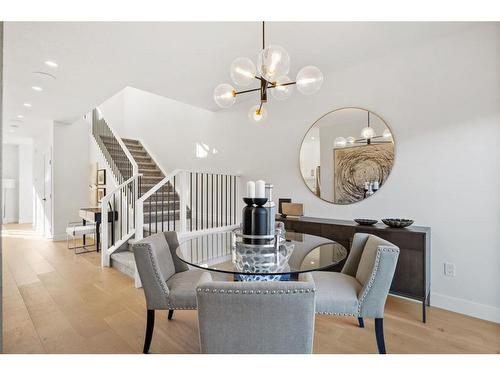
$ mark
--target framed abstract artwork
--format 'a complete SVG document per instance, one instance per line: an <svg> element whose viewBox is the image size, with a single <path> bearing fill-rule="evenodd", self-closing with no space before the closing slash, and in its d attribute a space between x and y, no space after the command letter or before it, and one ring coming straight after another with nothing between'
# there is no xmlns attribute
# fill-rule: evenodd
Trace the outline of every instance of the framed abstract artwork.
<svg viewBox="0 0 500 375"><path fill-rule="evenodd" d="M390 143L372 144L334 149L334 203L339 204L348 204L360 201L366 198L365 183L372 181L377 181L380 187L384 184L392 168L394 161L394 145Z"/></svg>

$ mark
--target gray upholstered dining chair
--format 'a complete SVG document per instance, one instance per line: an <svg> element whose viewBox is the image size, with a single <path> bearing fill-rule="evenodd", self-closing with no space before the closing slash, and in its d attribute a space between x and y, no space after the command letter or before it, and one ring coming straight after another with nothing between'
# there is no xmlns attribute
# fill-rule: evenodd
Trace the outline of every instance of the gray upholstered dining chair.
<svg viewBox="0 0 500 375"><path fill-rule="evenodd" d="M383 330L384 307L395 270L399 254L399 248L391 243L373 235L362 233L356 233L353 239L351 250L341 273L320 271L312 273L316 289L316 310L318 314L353 316L358 317L359 327L364 328L364 318L374 318L377 345L379 353L386 354Z"/></svg>
<svg viewBox="0 0 500 375"><path fill-rule="evenodd" d="M210 274L201 270L189 270L187 266L176 257L175 252L179 244L176 232L165 232L150 236L134 244L133 250L137 268L145 295L147 308L147 319L146 332L143 353L148 353L152 338L154 328L155 310L168 310L168 320L172 319L174 310L193 310L197 309L196 298L196 286L201 282L212 281Z"/></svg>
<svg viewBox="0 0 500 375"><path fill-rule="evenodd" d="M231 353L250 354L311 353L313 344L315 291L310 273L305 281L271 282L207 282L199 284L197 288L198 314L201 352L213 354Z"/></svg>

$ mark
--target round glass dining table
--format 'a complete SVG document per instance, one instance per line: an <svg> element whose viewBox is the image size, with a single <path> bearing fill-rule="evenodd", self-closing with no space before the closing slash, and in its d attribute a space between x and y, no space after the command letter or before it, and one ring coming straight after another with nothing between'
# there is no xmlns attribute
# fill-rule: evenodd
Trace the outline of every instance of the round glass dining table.
<svg viewBox="0 0 500 375"><path fill-rule="evenodd" d="M348 251L341 245L329 239L312 235L294 232L286 232L285 239L279 247L237 246L236 234L232 231L225 231L212 233L187 240L180 244L176 251L176 256L183 262L190 266L212 272L217 272L235 275L234 280L245 281L267 281L288 280L296 277L300 273L323 270L333 267L345 259Z"/></svg>

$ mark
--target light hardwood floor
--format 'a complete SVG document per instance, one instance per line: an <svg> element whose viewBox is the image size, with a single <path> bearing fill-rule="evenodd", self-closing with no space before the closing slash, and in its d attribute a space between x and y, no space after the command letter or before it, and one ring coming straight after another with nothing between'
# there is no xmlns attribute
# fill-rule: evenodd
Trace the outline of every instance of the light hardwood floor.
<svg viewBox="0 0 500 375"><path fill-rule="evenodd" d="M102 269L99 264L99 255L95 253L76 255L66 248L66 242L52 242L39 238L25 225L9 225L4 228L3 253L4 353L138 353L142 349L145 326L145 305L142 289L134 289L133 280L113 269ZM431 307L429 311L427 325L420 322L420 304L389 296L386 307L385 322L386 345L389 353L500 353L500 325ZM365 329L358 328L356 319L320 316L316 320L314 353L376 353L373 321L367 320ZM157 320L151 349L151 353L199 353L196 311L176 311L172 321L167 321L165 312L157 313Z"/></svg>

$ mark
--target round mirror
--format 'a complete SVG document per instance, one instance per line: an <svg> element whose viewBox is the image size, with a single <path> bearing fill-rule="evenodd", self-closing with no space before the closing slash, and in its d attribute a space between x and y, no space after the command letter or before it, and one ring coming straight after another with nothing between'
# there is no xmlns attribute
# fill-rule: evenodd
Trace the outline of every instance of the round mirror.
<svg viewBox="0 0 500 375"><path fill-rule="evenodd" d="M310 128L303 139L300 152L300 170L305 183L310 190L317 196L322 199L335 204L351 204L367 198L376 193L385 183L393 166L394 158L394 142L390 128L378 115L365 109L351 107L334 110L324 115L315 122Z"/></svg>

